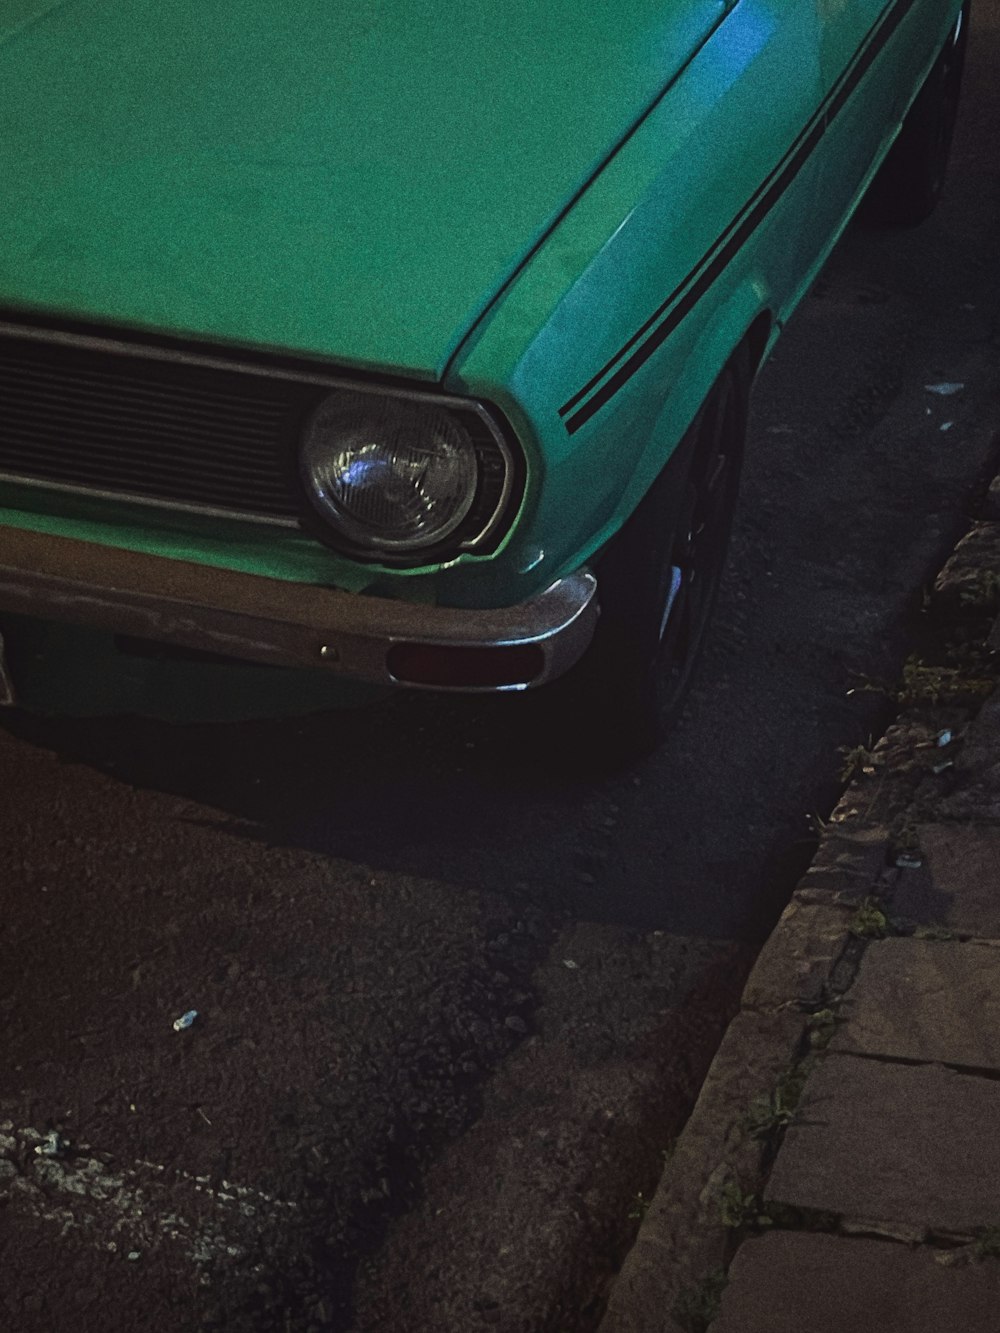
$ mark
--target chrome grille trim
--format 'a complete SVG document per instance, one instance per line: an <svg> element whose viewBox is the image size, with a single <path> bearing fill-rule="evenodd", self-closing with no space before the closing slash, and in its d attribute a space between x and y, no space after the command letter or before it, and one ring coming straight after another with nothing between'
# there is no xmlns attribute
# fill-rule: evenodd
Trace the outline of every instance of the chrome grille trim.
<svg viewBox="0 0 1000 1333"><path fill-rule="evenodd" d="M281 380L261 381L233 371L149 358L141 348L122 349L116 356L94 341L28 338L5 327L0 330L0 476L39 489L127 501L155 507L297 527L299 502L292 483L296 426L315 392Z"/></svg>
<svg viewBox="0 0 1000 1333"><path fill-rule="evenodd" d="M476 412L496 435L496 425L483 405L474 400L440 390L431 381L412 389L400 384L398 380L380 382L320 369L307 370L299 366L282 367L252 360L240 360L238 353L232 357L209 351L202 352L129 341L109 335L84 334L60 329L49 329L0 319L0 337L10 336L19 340L56 344L124 356L144 361L156 361L231 372L239 375L331 389L341 388L353 391L433 402L445 406Z"/></svg>
<svg viewBox="0 0 1000 1333"><path fill-rule="evenodd" d="M299 425L323 393L339 389L435 404L475 417L504 473L496 504L478 534L468 537L450 555L493 549L506 530L502 520L519 501L524 482L524 455L507 440L507 428L484 403L417 382L412 389L397 377L338 373L302 363L280 364L281 352L250 348L245 355L141 341L143 334L92 333L23 322L11 312L12 318L0 318L0 482L102 500L116 500L167 510L301 530L302 497L293 478ZM134 450L129 412L141 418L144 440L165 481L178 477L169 495L155 495L125 475L107 476L116 456L116 442L85 440L93 470L92 476L46 474L27 457L38 444L30 438L31 423L68 415L76 428L100 431L106 409ZM13 366L13 347L38 392L26 413L4 397L3 376ZM67 439L49 443L49 463L78 466L81 443L67 429ZM86 369L45 366L44 346L89 359ZM198 478L209 487L229 485L230 494L193 495ZM130 380L126 405L117 391L122 380ZM192 371L191 383L181 378L184 369ZM95 365L95 358L107 358L107 366Z"/></svg>
<svg viewBox="0 0 1000 1333"><path fill-rule="evenodd" d="M99 489L54 482L39 482L20 474L13 474L0 471L0 484L15 484L20 487L81 498L121 502L154 509L198 516L240 521L279 528L296 530L300 527L297 519L270 517L246 511L219 508L180 501L164 501L120 491L103 491Z"/></svg>

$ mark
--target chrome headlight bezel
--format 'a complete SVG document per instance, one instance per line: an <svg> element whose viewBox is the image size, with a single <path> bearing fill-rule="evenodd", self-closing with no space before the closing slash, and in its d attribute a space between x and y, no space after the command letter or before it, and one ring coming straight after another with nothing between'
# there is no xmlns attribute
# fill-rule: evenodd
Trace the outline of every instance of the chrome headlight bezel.
<svg viewBox="0 0 1000 1333"><path fill-rule="evenodd" d="M479 400L429 392L410 391L345 382L316 398L301 425L296 453L300 487L304 502L303 523L309 532L330 547L355 560L397 568L411 568L448 561L465 553L491 555L509 530L523 492L524 462L511 430L496 409ZM383 407L402 415L444 414L455 427L475 469L475 486L460 516L437 537L409 541L379 540L375 533L360 541L357 526L350 521L338 523L336 508L311 480L307 457L323 448L310 433L324 413L335 414L338 398L359 399L370 398L374 415Z"/></svg>

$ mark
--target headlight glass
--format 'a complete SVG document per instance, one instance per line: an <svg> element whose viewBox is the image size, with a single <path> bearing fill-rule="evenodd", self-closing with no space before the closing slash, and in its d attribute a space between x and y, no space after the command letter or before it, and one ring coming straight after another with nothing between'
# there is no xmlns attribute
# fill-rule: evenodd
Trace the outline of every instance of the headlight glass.
<svg viewBox="0 0 1000 1333"><path fill-rule="evenodd" d="M437 404L342 390L323 400L307 423L301 451L301 471L312 504L345 544L362 552L416 553L446 541L463 523L476 501L481 469L473 440L457 416Z"/></svg>

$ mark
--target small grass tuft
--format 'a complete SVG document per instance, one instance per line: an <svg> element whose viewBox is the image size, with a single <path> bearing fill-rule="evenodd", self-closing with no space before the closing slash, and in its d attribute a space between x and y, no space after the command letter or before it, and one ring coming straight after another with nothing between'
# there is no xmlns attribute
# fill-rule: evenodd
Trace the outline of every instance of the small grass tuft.
<svg viewBox="0 0 1000 1333"><path fill-rule="evenodd" d="M752 1101L744 1118L744 1123L749 1133L756 1138L765 1138L775 1130L784 1128L791 1124L795 1116L795 1106L789 1104L781 1088L777 1088L768 1093L761 1094Z"/></svg>
<svg viewBox="0 0 1000 1333"><path fill-rule="evenodd" d="M815 1055L809 1054L799 1060L781 1076L773 1089L754 1098L743 1119L744 1128L755 1138L765 1138L774 1131L784 1129L794 1121L805 1085L816 1063ZM831 1010L820 1010L809 1019L810 1029L815 1022L817 1032L829 1021L831 1033L834 1016Z"/></svg>
<svg viewBox="0 0 1000 1333"><path fill-rule="evenodd" d="M946 927L936 924L925 924L916 926L913 932L913 937L922 940L946 942L956 939L954 933Z"/></svg>
<svg viewBox="0 0 1000 1333"><path fill-rule="evenodd" d="M807 1025L811 1050L824 1050L829 1044L835 1031L838 1020L836 1015L832 1009L826 1008L815 1012L808 1018Z"/></svg>
<svg viewBox="0 0 1000 1333"><path fill-rule="evenodd" d="M904 664L901 682L896 692L896 700L901 706L950 704L985 697L993 691L996 681L994 674L985 671L982 665L965 660L956 665L947 665L928 663L917 657L912 657Z"/></svg>
<svg viewBox="0 0 1000 1333"><path fill-rule="evenodd" d="M857 938L882 939L890 932L890 921L884 907L877 898L869 896L860 903L848 927L850 934Z"/></svg>
<svg viewBox="0 0 1000 1333"><path fill-rule="evenodd" d="M982 1229L972 1242L973 1255L976 1261L1000 1258L1000 1226L993 1226Z"/></svg>
<svg viewBox="0 0 1000 1333"><path fill-rule="evenodd" d="M756 1226L761 1215L761 1209L759 1197L754 1190L745 1190L737 1179L729 1179L722 1187L718 1200L720 1219L724 1227L733 1230L739 1230Z"/></svg>
<svg viewBox="0 0 1000 1333"><path fill-rule="evenodd" d="M838 752L842 758L842 764L839 776L841 782L848 783L858 776L869 776L875 773L873 749L869 741L869 745L843 746L839 747Z"/></svg>
<svg viewBox="0 0 1000 1333"><path fill-rule="evenodd" d="M937 1264L949 1267L955 1267L992 1260L1000 1259L1000 1226L992 1226L981 1229L969 1244L939 1253L936 1257Z"/></svg>

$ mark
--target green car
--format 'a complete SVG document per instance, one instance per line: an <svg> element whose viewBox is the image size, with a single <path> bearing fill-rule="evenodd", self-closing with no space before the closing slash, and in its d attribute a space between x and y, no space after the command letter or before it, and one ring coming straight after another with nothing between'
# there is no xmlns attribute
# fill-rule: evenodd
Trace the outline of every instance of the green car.
<svg viewBox="0 0 1000 1333"><path fill-rule="evenodd" d="M177 696L219 716L253 679L275 708L319 707L342 682L488 692L545 688L553 703L634 747L651 743L683 694L715 597L733 516L752 378L859 204L886 222L919 222L940 196L959 87L968 16L957 0L404 0L301 0L7 0L0 15L0 599L5 697L43 703L48 669L72 678L94 707L161 713Z"/></svg>

